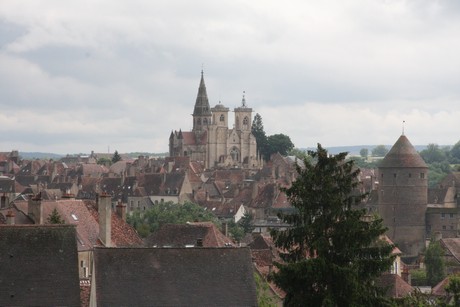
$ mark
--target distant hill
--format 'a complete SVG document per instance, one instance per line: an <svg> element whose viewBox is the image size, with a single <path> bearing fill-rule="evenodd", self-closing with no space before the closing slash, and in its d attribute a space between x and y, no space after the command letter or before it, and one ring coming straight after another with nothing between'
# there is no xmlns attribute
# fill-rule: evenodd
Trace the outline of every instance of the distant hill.
<svg viewBox="0 0 460 307"><path fill-rule="evenodd" d="M326 148L330 154L337 154L343 152L347 152L351 155L360 155L360 150L364 148L367 148L370 154L372 151L377 145L357 145L353 146L346 146L326 147ZM414 145L415 149L419 152L425 149L426 149L427 145ZM390 150L393 145L385 145L388 150ZM310 148L305 148L308 150L316 150L316 148L308 147ZM440 146L443 147L445 146Z"/></svg>
<svg viewBox="0 0 460 307"><path fill-rule="evenodd" d="M19 156L23 159L28 160L40 159L41 160L50 160L48 159L58 160L65 156L63 155L62 155L51 153L31 152L19 152Z"/></svg>

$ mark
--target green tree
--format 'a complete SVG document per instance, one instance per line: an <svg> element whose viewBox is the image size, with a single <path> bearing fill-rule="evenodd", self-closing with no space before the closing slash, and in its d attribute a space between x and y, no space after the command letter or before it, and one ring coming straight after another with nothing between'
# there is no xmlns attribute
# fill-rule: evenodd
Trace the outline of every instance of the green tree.
<svg viewBox="0 0 460 307"><path fill-rule="evenodd" d="M449 294L453 296L454 304L454 306L460 306L460 275L456 274L458 275L453 275L449 277L449 281L448 284L445 289Z"/></svg>
<svg viewBox="0 0 460 307"><path fill-rule="evenodd" d="M256 139L257 143L257 147L259 154L261 154L264 158L265 156L266 149L267 143L267 137L265 132L264 129L262 118L260 114L256 113L252 125L252 133Z"/></svg>
<svg viewBox="0 0 460 307"><path fill-rule="evenodd" d="M427 148L423 150L420 152L420 156L423 158L426 163L430 164L434 162L442 162L447 160L446 152L442 150L439 146L439 145L431 143L432 144L428 144Z"/></svg>
<svg viewBox="0 0 460 307"><path fill-rule="evenodd" d="M360 151L360 156L364 158L367 158L369 153L369 150L366 148L362 148Z"/></svg>
<svg viewBox="0 0 460 307"><path fill-rule="evenodd" d="M267 138L267 142L266 159L268 160L272 154L277 153L277 152L284 156L286 156L294 147L294 145L291 140L289 136L282 134L274 134L276 135L272 135Z"/></svg>
<svg viewBox="0 0 460 307"><path fill-rule="evenodd" d="M442 280L444 279L445 275L445 265L443 255L444 257L444 252L439 242L440 241L431 241L426 251L425 257L425 261L427 276L427 282L430 286L434 286Z"/></svg>
<svg viewBox="0 0 460 307"><path fill-rule="evenodd" d="M385 145L378 145L372 149L372 156L377 157L383 157L387 154L389 150L387 149Z"/></svg>
<svg viewBox="0 0 460 307"><path fill-rule="evenodd" d="M273 295L270 290L270 288L266 280L261 276L257 273L255 271L254 275L254 279L256 284L257 294L258 306L261 307L275 307L278 305Z"/></svg>
<svg viewBox="0 0 460 307"><path fill-rule="evenodd" d="M254 229L254 227L252 223L253 217L250 213L245 213L242 218L238 221L238 223L242 228L245 234L246 233L252 233L252 232Z"/></svg>
<svg viewBox="0 0 460 307"><path fill-rule="evenodd" d="M55 207L50 214L47 219L48 224L65 224L65 221L64 221L59 213Z"/></svg>
<svg viewBox="0 0 460 307"><path fill-rule="evenodd" d="M102 157L104 158L101 158L97 159L97 164L102 165L110 165L112 164L112 160L108 158Z"/></svg>
<svg viewBox="0 0 460 307"><path fill-rule="evenodd" d="M152 208L145 211L135 211L127 217L127 222L135 228L141 236L145 237L152 233L165 224L183 224L187 222L197 222L210 221L220 227L218 220L215 215L196 204L189 202L183 204L179 204L171 202L163 202L155 205Z"/></svg>
<svg viewBox="0 0 460 307"><path fill-rule="evenodd" d="M443 162L434 162L430 164L428 164L429 169L428 180L428 184L430 188L436 187L450 172L451 174L451 167L449 163L450 162L445 161Z"/></svg>
<svg viewBox="0 0 460 307"><path fill-rule="evenodd" d="M306 150L301 149L297 148L292 148L288 153L289 156L294 156L299 159L303 160L304 159L309 156L306 154Z"/></svg>
<svg viewBox="0 0 460 307"><path fill-rule="evenodd" d="M229 222L228 223L228 231L232 239L236 242L240 242L244 236L245 234L245 232L243 228L237 223L236 224L233 220Z"/></svg>
<svg viewBox="0 0 460 307"><path fill-rule="evenodd" d="M456 164L460 163L460 141L458 141L451 149L449 153L450 157L450 163L455 164Z"/></svg>
<svg viewBox="0 0 460 307"><path fill-rule="evenodd" d="M285 306L304 306L306 301L312 306L374 306L384 302L383 291L375 285L375 279L390 268L394 259L391 254L393 246L379 239L386 230L383 226L382 219L376 218L370 221L365 219L365 210L357 209L354 204L365 198L357 190L359 170L355 169L353 161L345 161L346 153L342 153L332 156L318 144L317 152L309 151L308 154L313 158L314 164L305 158L303 168L297 165L298 177L291 187L284 190L291 204L296 210L294 214L278 215L282 220L293 226L285 230L273 230L271 234L277 247L285 251L282 255L285 263L275 263L279 270L272 275L274 282L286 292Z"/></svg>
<svg viewBox="0 0 460 307"><path fill-rule="evenodd" d="M122 159L117 150L114 153L113 157L112 155L112 163L115 163L121 160L122 160Z"/></svg>

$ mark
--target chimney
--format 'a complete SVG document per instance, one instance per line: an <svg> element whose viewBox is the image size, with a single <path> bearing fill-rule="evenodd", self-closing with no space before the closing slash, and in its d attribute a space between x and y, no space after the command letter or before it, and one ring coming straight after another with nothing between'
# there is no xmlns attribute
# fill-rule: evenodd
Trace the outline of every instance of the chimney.
<svg viewBox="0 0 460 307"><path fill-rule="evenodd" d="M126 221L126 210L127 206L120 201L119 201L116 207L116 211L118 216L124 221Z"/></svg>
<svg viewBox="0 0 460 307"><path fill-rule="evenodd" d="M409 284L411 284L411 277L409 271L407 267L404 267L401 273L401 278L406 282Z"/></svg>
<svg viewBox="0 0 460 307"><path fill-rule="evenodd" d="M228 224L227 222L223 222L222 225L222 231L225 236L228 236Z"/></svg>
<svg viewBox="0 0 460 307"><path fill-rule="evenodd" d="M28 204L28 216L33 220L35 224L39 224L40 225L44 224L43 215L43 207L41 201L41 193L40 193L35 196L31 195L29 195Z"/></svg>
<svg viewBox="0 0 460 307"><path fill-rule="evenodd" d="M7 225L14 225L15 223L15 215L12 210L9 210L6 216L6 221Z"/></svg>
<svg viewBox="0 0 460 307"><path fill-rule="evenodd" d="M112 247L111 236L111 196L104 193L99 196L98 202L99 224L99 239L101 240L105 247Z"/></svg>

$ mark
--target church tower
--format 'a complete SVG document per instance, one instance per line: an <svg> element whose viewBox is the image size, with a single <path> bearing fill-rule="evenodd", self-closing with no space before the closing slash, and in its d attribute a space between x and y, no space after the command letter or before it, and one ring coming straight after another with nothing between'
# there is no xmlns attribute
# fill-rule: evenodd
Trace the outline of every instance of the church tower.
<svg viewBox="0 0 460 307"><path fill-rule="evenodd" d="M251 120L252 112L252 108L247 107L246 103L245 94L244 92L243 94L242 103L241 107L238 107L234 109L235 117L235 129L238 131L243 131L247 132L247 131L251 132L252 122L252 118Z"/></svg>
<svg viewBox="0 0 460 307"><path fill-rule="evenodd" d="M211 124L211 116L212 116L209 103L205 84L203 75L203 71L201 71L201 78L193 114L193 127L192 131L196 133L197 135L201 136L203 132L207 130L207 126Z"/></svg>
<svg viewBox="0 0 460 307"><path fill-rule="evenodd" d="M385 157L381 162L378 168L379 184L378 208L384 224L388 229L387 234L392 241L397 245L404 255L409 257L418 255L425 248L425 217L427 205L428 189L428 183L427 179L428 167L416 150L409 141L405 135L401 135L397 141Z"/></svg>

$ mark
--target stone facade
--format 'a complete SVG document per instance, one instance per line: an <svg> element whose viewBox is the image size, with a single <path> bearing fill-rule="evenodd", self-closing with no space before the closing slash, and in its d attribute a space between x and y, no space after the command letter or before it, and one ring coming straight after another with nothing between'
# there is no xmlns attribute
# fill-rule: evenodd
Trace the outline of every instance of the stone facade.
<svg viewBox="0 0 460 307"><path fill-rule="evenodd" d="M257 145L256 140L251 131L252 125L252 108L247 107L244 95L242 101L241 106L234 109L234 128L229 128L229 109L220 103L214 107L210 108L202 71L201 79L193 115L193 128L191 132L175 131L172 132L169 139L169 153L171 157L183 157L188 156L193 161L198 161L207 168L220 167L224 168L231 167L236 167L250 169L258 169L261 164L257 151Z"/></svg>
<svg viewBox="0 0 460 307"><path fill-rule="evenodd" d="M387 234L390 239L397 244L405 256L416 256L425 248L425 216L427 207L428 185L428 167L409 141L406 136L402 135L382 161L378 169L379 177L378 200L378 209L385 225L388 229Z"/></svg>

